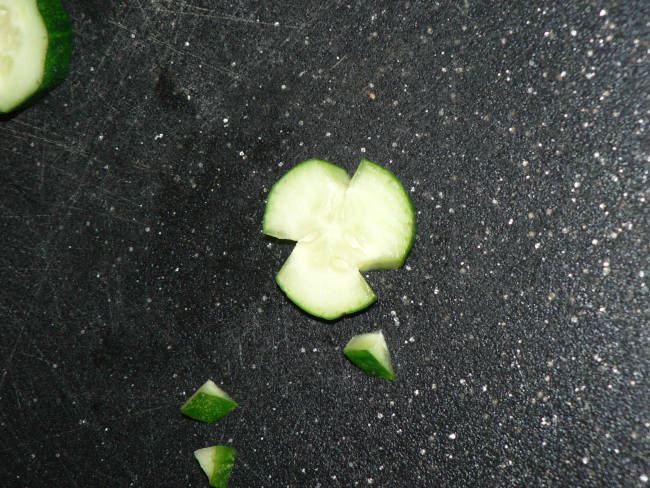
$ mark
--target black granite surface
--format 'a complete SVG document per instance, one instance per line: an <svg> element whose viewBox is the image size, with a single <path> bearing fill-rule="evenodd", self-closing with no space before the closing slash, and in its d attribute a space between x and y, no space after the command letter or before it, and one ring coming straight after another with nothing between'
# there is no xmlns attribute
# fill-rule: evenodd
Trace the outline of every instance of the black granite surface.
<svg viewBox="0 0 650 488"><path fill-rule="evenodd" d="M77 34L70 79L35 105L0 121L0 482L3 487L69 486L204 487L208 483L191 452L221 442L239 450L230 487L650 487L650 352L649 237L650 4L644 0L539 1L293 1L64 0ZM417 211L418 237L404 269L367 273L379 301L362 313L331 323L315 320L290 303L273 281L292 244L265 238L260 231L265 199L272 184L291 167L310 156L326 159L353 171L363 156L391 169L409 189ZM383 328L398 378L394 383L368 378L343 358L342 348L353 334ZM209 426L183 418L178 408L209 377L239 401L240 408Z"/></svg>

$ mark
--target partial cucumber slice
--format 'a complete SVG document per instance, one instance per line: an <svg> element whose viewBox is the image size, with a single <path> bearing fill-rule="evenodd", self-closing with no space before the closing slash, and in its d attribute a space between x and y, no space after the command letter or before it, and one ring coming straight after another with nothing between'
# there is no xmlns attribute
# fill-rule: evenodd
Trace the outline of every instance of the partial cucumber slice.
<svg viewBox="0 0 650 488"><path fill-rule="evenodd" d="M269 195L264 218L264 232L275 237L299 241L295 249L276 277L278 284L291 300L308 313L330 320L365 308L376 300L376 296L361 275L360 270L397 268L402 265L413 243L415 234L415 214L410 198L397 178L389 171L367 160L362 161L351 181L344 170L324 161L309 160L293 168L275 184Z"/></svg>
<svg viewBox="0 0 650 488"><path fill-rule="evenodd" d="M328 246L328 236L321 234L310 239L300 240L276 277L276 281L289 298L300 307L314 315L327 319L335 319L344 314L365 308L376 300L375 294L361 275L358 269L336 255Z"/></svg>
<svg viewBox="0 0 650 488"><path fill-rule="evenodd" d="M390 380L395 380L395 375L392 367L390 354L382 331L376 331L355 336L349 341L344 350L344 354L356 365L368 375Z"/></svg>
<svg viewBox="0 0 650 488"><path fill-rule="evenodd" d="M277 182L270 191L264 219L263 230L265 234L282 239L298 241L310 233L332 223L336 217L343 200L350 178L345 170L330 163L319 160L308 160L296 166Z"/></svg>
<svg viewBox="0 0 650 488"><path fill-rule="evenodd" d="M409 196L399 180L389 171L365 159L360 164L347 189L344 203L341 213L342 226L348 234L356 238L356 247L360 253L354 263L362 270L400 268L413 244L415 235L415 217L413 205Z"/></svg>
<svg viewBox="0 0 650 488"><path fill-rule="evenodd" d="M210 486L217 488L226 488L233 468L236 456L236 449L225 446L211 446L194 451L194 455L198 461L201 467L208 477Z"/></svg>
<svg viewBox="0 0 650 488"><path fill-rule="evenodd" d="M68 73L73 34L72 26L60 0L0 0L0 113L7 113L19 107L34 97L62 82Z"/></svg>
<svg viewBox="0 0 650 488"><path fill-rule="evenodd" d="M213 422L224 416L239 405L224 391L220 388L212 381L208 380L191 396L181 408L181 412L185 415L194 419L205 422Z"/></svg>

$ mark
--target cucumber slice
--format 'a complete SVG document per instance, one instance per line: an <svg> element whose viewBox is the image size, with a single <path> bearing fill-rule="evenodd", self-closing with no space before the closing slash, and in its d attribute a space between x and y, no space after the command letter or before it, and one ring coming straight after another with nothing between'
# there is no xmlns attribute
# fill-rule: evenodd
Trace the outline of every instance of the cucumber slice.
<svg viewBox="0 0 650 488"><path fill-rule="evenodd" d="M211 446L194 451L194 455L198 461L201 467L208 477L210 486L217 488L226 488L234 465L236 454L236 449L225 446Z"/></svg>
<svg viewBox="0 0 650 488"><path fill-rule="evenodd" d="M299 241L292 253L276 277L279 286L291 300L308 313L329 320L364 309L376 300L376 296L359 272L372 269L393 269L402 265L413 244L415 233L415 214L410 198L397 178L389 171L367 160L362 160L357 171L351 180L343 169L321 160L309 160L298 165L281 178L270 191L264 218L264 233L275 237Z"/></svg>
<svg viewBox="0 0 650 488"><path fill-rule="evenodd" d="M7 113L14 110L36 96L59 84L67 77L72 46L73 30L69 19L63 8L60 0L0 0L0 113Z"/></svg>
<svg viewBox="0 0 650 488"><path fill-rule="evenodd" d="M344 349L344 353L348 358L352 362L365 372L368 375L390 380L395 380L395 375L392 366L390 354L382 331L376 331L355 336L350 340Z"/></svg>
<svg viewBox="0 0 650 488"><path fill-rule="evenodd" d="M212 381L208 380L191 396L181 408L181 412L185 415L194 419L204 422L213 422L224 416L239 405L224 391L220 388Z"/></svg>

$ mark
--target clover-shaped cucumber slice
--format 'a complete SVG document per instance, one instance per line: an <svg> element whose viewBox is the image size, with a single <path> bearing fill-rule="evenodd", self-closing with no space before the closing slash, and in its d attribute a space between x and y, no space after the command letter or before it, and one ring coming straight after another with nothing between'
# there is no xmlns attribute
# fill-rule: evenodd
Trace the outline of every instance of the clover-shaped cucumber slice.
<svg viewBox="0 0 650 488"><path fill-rule="evenodd" d="M415 214L411 200L401 183L392 173L376 164L363 159L351 180L343 169L322 160L308 160L291 169L273 187L268 198L264 220L264 233L277 238L297 241L295 248L275 278L279 286L294 303L310 314L330 320L364 309L376 300L376 296L359 271L377 269L393 269L402 266L413 244L415 233Z"/></svg>

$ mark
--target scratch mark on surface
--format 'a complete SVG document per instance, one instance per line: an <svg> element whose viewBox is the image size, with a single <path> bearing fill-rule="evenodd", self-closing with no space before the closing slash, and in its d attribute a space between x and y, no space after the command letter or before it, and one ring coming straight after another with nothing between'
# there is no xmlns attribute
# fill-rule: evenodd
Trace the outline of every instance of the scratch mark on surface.
<svg viewBox="0 0 650 488"><path fill-rule="evenodd" d="M8 357L4 367L2 376L0 379L0 392L1 392L10 367L12 362L19 343L23 334L25 327L24 322L19 332L13 347Z"/></svg>
<svg viewBox="0 0 650 488"><path fill-rule="evenodd" d="M347 57L347 55L345 55L339 59L330 69L331 70L333 70L335 68L344 61Z"/></svg>
<svg viewBox="0 0 650 488"><path fill-rule="evenodd" d="M263 26L278 27L283 27L289 29L301 29L302 26L291 24L282 24L274 22L264 21L256 19L252 19L224 14L218 14L213 10L189 5L188 7L193 9L196 11L177 11L165 9L158 9L142 8L142 10L148 10L156 13L179 14L213 20L224 21L229 22L250 24Z"/></svg>
<svg viewBox="0 0 650 488"><path fill-rule="evenodd" d="M168 48L172 52L180 56L186 56L194 58L200 61L205 66L232 77L237 80L243 77L239 74L232 71L209 63L203 58L191 52L179 50L171 44L158 39L154 35L150 35L146 40L152 43L160 45ZM131 31L128 27L113 21L108 21L109 23L127 31ZM146 42L137 39L132 42L138 44L143 44Z"/></svg>
<svg viewBox="0 0 650 488"><path fill-rule="evenodd" d="M15 138L20 140L29 141L34 139L40 141L45 142L64 149L69 152L76 153L86 156L89 155L84 151L67 145L58 141L53 140L27 132L20 131L7 127L6 131Z"/></svg>

